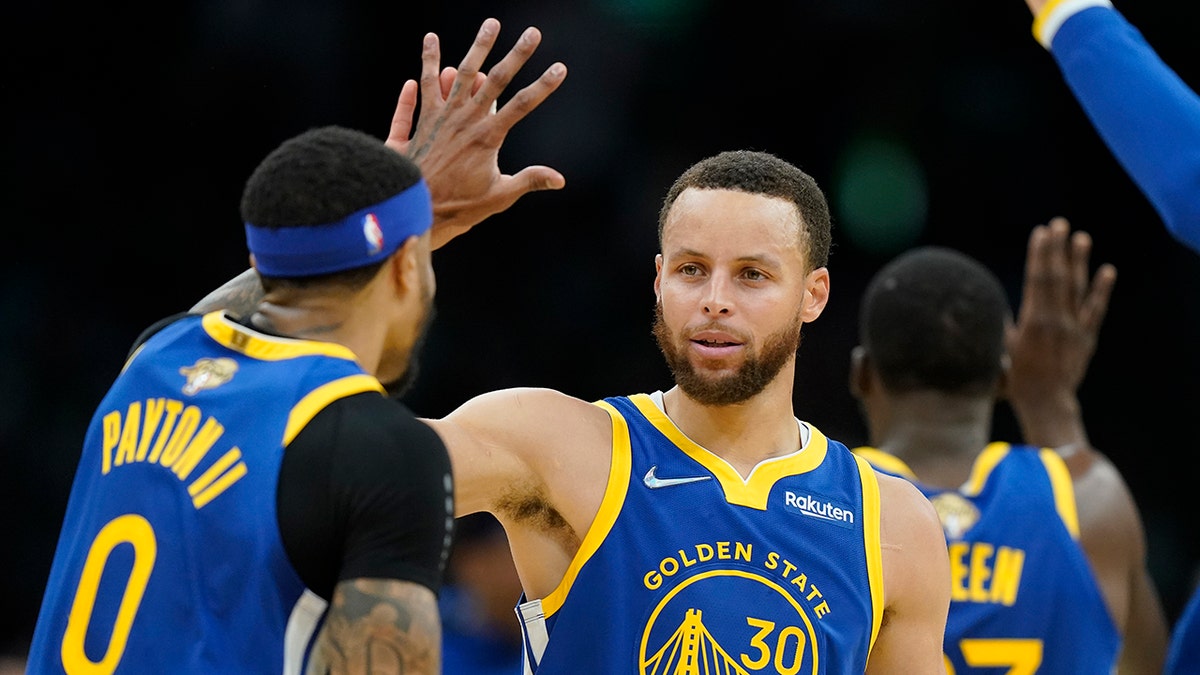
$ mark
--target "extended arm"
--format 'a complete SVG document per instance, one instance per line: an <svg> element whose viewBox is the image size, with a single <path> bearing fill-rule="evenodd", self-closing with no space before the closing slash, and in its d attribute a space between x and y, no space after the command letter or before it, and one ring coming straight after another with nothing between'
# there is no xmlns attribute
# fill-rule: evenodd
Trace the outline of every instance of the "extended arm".
<svg viewBox="0 0 1200 675"><path fill-rule="evenodd" d="M1112 616L1124 639L1119 673L1159 673L1166 645L1166 620L1147 568L1144 528L1136 504L1122 476L1109 459L1093 448L1086 432L1077 393L1095 349L1116 278L1116 269L1103 264L1089 277L1091 238L1084 232L1071 233L1067 221L1058 217L1047 226L1034 227L1029 239L1023 295L1017 323L1009 329L1007 344L1011 362L1006 391L1027 443L1058 449L1071 471L1079 520L1080 541L1092 566Z"/></svg>
<svg viewBox="0 0 1200 675"><path fill-rule="evenodd" d="M1025 0L1036 16L1034 34L1051 52L1072 92L1115 157L1156 209L1171 233L1189 248L1200 253L1200 97L1167 66L1134 27L1105 0L1085 0L1081 2Z"/></svg>

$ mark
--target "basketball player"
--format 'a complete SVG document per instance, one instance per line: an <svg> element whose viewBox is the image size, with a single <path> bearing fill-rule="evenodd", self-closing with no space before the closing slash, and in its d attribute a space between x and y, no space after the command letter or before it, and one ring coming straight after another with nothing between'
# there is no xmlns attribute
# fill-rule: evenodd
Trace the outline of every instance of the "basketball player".
<svg viewBox="0 0 1200 675"><path fill-rule="evenodd" d="M504 525L525 593L518 609L526 637L526 672L546 674L726 672L837 673L942 673L942 639L949 599L947 554L935 512L911 483L874 472L844 446L795 416L791 404L802 325L818 319L829 297L830 218L824 195L811 177L779 157L756 151L729 151L701 160L682 174L666 194L660 214L654 333L676 380L669 389L589 402L547 389L510 389L477 396L433 425L451 450L459 514L489 511Z"/></svg>
<svg viewBox="0 0 1200 675"><path fill-rule="evenodd" d="M945 640L948 673L1159 673L1163 662L1166 622L1146 566L1145 536L1137 508L1117 468L1088 442L1076 394L1092 354L1115 279L1115 267L1101 266L1089 283L1090 237L1079 231L1072 238L1067 221L1057 219L1031 231L1020 319L1005 342L1012 315L1000 281L978 261L954 250L926 246L904 253L880 270L868 285L861 304L860 344L853 352L851 386L865 414L872 446L854 449L881 470L912 480L939 510L950 554L952 598ZM1026 437L1038 446L990 442L994 405L1006 390Z"/></svg>
<svg viewBox="0 0 1200 675"><path fill-rule="evenodd" d="M562 187L562 176L548 167L530 167L515 176L500 175L495 159L506 132L559 86L566 70L558 63L493 114L488 109L536 48L541 34L530 28L486 77L477 72L498 34L498 22L487 20L460 67L439 73L437 36L426 36L422 71L423 119L410 142L407 124L393 125L391 148L375 137L339 126L314 129L286 141L264 159L246 182L241 206L258 298L243 315L206 310L216 296L189 313L164 320L144 332L89 427L30 653L29 673L440 673L441 630L436 599L452 535L453 497L450 460L439 436L383 391L410 378L434 294L430 250L532 190ZM410 80L402 89L397 115L411 121L418 85ZM246 274L227 290L246 288Z"/></svg>

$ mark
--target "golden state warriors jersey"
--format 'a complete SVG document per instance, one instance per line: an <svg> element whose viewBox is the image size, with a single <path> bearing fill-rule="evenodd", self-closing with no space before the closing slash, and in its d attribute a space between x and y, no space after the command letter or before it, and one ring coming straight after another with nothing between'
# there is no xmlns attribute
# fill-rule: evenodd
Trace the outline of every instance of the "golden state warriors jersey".
<svg viewBox="0 0 1200 675"><path fill-rule="evenodd" d="M1196 587L1172 629L1163 675L1184 675L1200 673L1200 587Z"/></svg>
<svg viewBox="0 0 1200 675"><path fill-rule="evenodd" d="M612 415L614 440L610 474L600 509L559 587L546 597L517 605L525 634L526 673L550 674L677 675L720 673L862 674L880 625L882 610L878 484L870 466L808 424L800 423L808 441L795 453L761 462L745 480L727 462L687 438L648 394L598 401Z"/></svg>
<svg viewBox="0 0 1200 675"><path fill-rule="evenodd" d="M286 557L276 521L276 482L284 448L317 412L336 399L365 391L384 391L378 381L361 370L349 349L339 345L265 336L215 314L182 318L156 333L131 357L98 408L89 426L29 657L30 673L296 673L324 608L323 601L307 590Z"/></svg>
<svg viewBox="0 0 1200 675"><path fill-rule="evenodd" d="M1013 674L1106 674L1114 672L1121 641L1079 540L1073 484L1067 466L1054 450L993 442L977 457L969 481L956 491L926 487L900 459L871 447L853 450L883 472L909 479L932 501L942 523L950 554L952 597L944 643L949 675L1008 673Z"/></svg>

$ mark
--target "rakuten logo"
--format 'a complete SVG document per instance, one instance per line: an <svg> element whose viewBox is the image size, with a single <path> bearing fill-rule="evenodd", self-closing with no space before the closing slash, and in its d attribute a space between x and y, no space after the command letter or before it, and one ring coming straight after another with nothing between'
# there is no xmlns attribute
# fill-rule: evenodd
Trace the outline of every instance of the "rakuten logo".
<svg viewBox="0 0 1200 675"><path fill-rule="evenodd" d="M788 490L784 496L785 506L803 515L834 523L844 527L851 527L855 520L854 513L829 501L818 498L811 495L798 495Z"/></svg>

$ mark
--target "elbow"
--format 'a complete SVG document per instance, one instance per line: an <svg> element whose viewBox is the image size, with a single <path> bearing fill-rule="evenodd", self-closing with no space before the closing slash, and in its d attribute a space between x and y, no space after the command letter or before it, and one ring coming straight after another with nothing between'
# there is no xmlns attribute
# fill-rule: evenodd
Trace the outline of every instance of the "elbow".
<svg viewBox="0 0 1200 675"><path fill-rule="evenodd" d="M1176 239L1200 254L1200 174L1193 181L1175 186L1165 201L1158 209L1170 234Z"/></svg>

